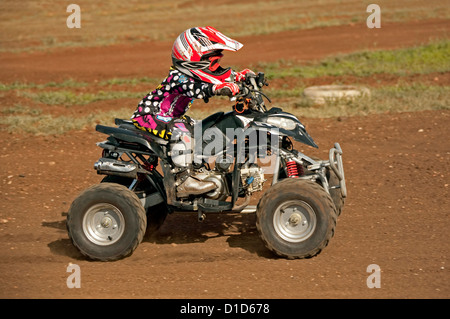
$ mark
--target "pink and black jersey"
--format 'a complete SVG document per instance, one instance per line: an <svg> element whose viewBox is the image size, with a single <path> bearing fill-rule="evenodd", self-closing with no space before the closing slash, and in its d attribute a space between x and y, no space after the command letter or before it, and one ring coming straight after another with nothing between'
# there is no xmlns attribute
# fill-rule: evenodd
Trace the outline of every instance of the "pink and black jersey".
<svg viewBox="0 0 450 319"><path fill-rule="evenodd" d="M195 99L207 99L212 96L212 84L207 83L194 80L186 75L175 69L171 68L169 74L157 88L145 96L139 104L131 119L138 128L146 130L159 136L162 130L166 130L167 124L171 122L173 118L180 118L186 113Z"/></svg>

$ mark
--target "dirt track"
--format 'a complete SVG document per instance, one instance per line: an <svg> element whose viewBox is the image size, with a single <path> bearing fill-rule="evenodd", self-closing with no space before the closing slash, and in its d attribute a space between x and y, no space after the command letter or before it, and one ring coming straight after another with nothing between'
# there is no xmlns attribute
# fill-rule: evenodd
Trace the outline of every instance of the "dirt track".
<svg viewBox="0 0 450 319"><path fill-rule="evenodd" d="M155 238L143 242L131 257L114 263L98 263L85 261L69 241L65 228L65 213L78 193L101 178L94 173L92 166L101 154L95 143L104 139L103 135L87 130L74 132L61 136L27 136L0 131L2 142L0 186L0 298L450 298L448 224L450 203L448 175L450 171L449 110L336 119L310 119L302 121L321 149L315 150L304 147L305 153L326 158L329 148L337 140L343 148L349 197L337 225L336 233L329 245L319 256L306 260L289 260L274 258L264 247L257 234L254 215L208 215L205 222L198 224L195 214L176 213L170 216ZM170 44L158 44L151 59L143 50L134 51L129 45L112 48L68 49L52 52L1 56L0 82L24 81L31 82L59 81L69 77L89 81L105 77L142 76L164 76ZM445 36L449 22L430 21L425 23L414 23L376 30L368 37L367 30L350 26L288 33L268 37L267 49L257 60L268 61L286 58L310 59L333 53L372 48L376 38L377 47L396 47L422 43L433 37ZM252 53L260 50L261 39L239 39L247 45L240 58L230 58L229 63L244 64L253 60ZM81 289L69 289L66 285L68 263L78 264L81 269ZM381 289L369 289L366 284L369 264L377 264L381 269ZM286 50L281 45L287 35L299 40Z"/></svg>

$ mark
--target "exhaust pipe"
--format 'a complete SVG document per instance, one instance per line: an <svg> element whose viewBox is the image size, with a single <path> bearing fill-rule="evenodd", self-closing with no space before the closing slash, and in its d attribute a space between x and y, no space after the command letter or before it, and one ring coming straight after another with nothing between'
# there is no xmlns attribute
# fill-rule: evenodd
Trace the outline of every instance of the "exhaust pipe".
<svg viewBox="0 0 450 319"><path fill-rule="evenodd" d="M94 169L96 169L98 174L109 175L113 175L126 177L136 179L137 177L138 166L135 164L116 160L108 158L100 158L94 165Z"/></svg>

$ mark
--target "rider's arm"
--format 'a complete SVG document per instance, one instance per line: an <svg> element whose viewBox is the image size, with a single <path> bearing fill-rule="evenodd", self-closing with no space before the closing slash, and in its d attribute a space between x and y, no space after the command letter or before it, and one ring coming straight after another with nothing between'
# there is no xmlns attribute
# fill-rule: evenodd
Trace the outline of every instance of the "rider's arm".
<svg viewBox="0 0 450 319"><path fill-rule="evenodd" d="M214 85L206 83L193 80L189 80L189 81L182 83L177 84L179 92L184 95L195 99L202 99L211 97L213 95L212 86Z"/></svg>

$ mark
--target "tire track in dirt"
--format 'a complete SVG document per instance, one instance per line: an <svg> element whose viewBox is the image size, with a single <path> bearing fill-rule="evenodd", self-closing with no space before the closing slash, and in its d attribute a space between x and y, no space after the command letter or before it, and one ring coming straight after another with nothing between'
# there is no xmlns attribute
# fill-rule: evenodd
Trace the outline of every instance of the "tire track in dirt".
<svg viewBox="0 0 450 319"><path fill-rule="evenodd" d="M35 298L81 297L86 298L134 297L151 298L446 298L450 295L448 274L449 246L447 242L448 212L444 207L449 207L447 174L450 170L449 146L439 138L449 135L449 110L411 113L388 114L342 119L309 119L304 123L321 148L314 150L300 146L305 153L324 158L328 149L337 138L343 147L349 197L337 223L336 232L328 247L315 258L293 261L275 257L266 250L257 234L254 214L208 215L205 223L197 223L195 214L171 214L154 238L144 240L131 257L112 263L95 263L84 260L69 241L62 215L80 191L102 179L93 172L92 164L100 154L94 143L103 137L86 131L60 136L22 138L1 132L0 136L6 141L1 159L2 167L8 167L1 175L1 220L8 220L0 225L0 239L2 243L0 266L0 296L4 298L18 297ZM82 289L68 289L66 268L69 263L76 263L82 268ZM366 267L374 262L382 268L382 289L368 289ZM17 161L17 157L36 160L32 161Z"/></svg>

